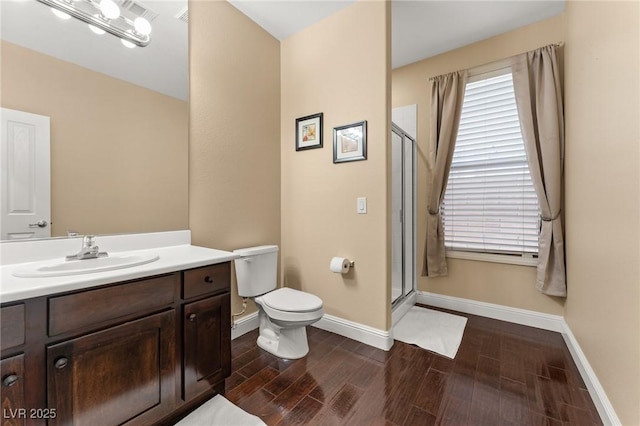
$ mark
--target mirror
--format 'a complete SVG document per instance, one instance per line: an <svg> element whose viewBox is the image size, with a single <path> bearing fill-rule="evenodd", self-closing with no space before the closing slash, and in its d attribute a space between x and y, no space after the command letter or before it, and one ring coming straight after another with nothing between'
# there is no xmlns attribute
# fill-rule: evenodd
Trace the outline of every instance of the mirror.
<svg viewBox="0 0 640 426"><path fill-rule="evenodd" d="M152 24L151 41L147 47L127 48L112 34L96 35L90 31L86 23L74 18L63 20L55 16L49 7L35 0L7 0L0 2L2 26L0 101L1 107L50 117L50 176L51 218L36 218L51 222L51 237L66 236L69 231L84 234L102 234L168 231L188 228L188 20L186 0L146 0L142 3L126 0L116 0L122 10L141 12Z"/></svg>

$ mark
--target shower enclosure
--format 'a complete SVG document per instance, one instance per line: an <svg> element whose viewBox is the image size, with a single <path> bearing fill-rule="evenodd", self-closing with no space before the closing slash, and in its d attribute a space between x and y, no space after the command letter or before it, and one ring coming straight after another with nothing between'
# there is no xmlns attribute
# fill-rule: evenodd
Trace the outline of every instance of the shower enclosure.
<svg viewBox="0 0 640 426"><path fill-rule="evenodd" d="M415 156L416 152L415 139L402 129L394 122L392 127L391 154L392 165L391 169L392 225L392 254L391 293L392 307L398 306L414 291L415 279L415 251Z"/></svg>

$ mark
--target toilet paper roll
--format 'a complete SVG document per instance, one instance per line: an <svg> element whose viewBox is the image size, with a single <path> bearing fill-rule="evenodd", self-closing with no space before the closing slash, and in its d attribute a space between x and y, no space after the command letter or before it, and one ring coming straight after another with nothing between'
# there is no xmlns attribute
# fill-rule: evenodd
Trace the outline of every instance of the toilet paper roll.
<svg viewBox="0 0 640 426"><path fill-rule="evenodd" d="M348 273L350 268L351 263L349 259L340 257L332 257L330 264L330 270L335 273L339 273L344 274Z"/></svg>

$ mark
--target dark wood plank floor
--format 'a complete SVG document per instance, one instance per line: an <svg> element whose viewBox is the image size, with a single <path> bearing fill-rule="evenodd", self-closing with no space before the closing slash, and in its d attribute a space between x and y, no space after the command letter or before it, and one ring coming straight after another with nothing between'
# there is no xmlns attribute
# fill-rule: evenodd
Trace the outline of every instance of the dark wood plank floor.
<svg viewBox="0 0 640 426"><path fill-rule="evenodd" d="M583 382L560 334L543 330L456 312L451 312L469 318L456 359L452 360L411 345L396 341L391 350L386 352L338 335L308 326L310 354L301 360L280 360L256 346L257 330L235 339L232 344L232 375L226 382L226 398L246 411L262 418L269 425L317 424L322 425L559 425L563 424L582 425L602 424Z"/></svg>

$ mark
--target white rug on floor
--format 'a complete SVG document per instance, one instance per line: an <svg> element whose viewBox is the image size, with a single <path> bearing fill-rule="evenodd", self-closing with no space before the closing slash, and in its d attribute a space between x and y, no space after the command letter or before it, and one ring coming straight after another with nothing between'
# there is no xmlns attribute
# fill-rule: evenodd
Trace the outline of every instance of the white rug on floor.
<svg viewBox="0 0 640 426"><path fill-rule="evenodd" d="M413 306L401 319L393 328L393 335L394 339L410 344L414 344L452 359L455 357L462 339L467 318L438 311L428 309L416 306Z"/></svg>
<svg viewBox="0 0 640 426"><path fill-rule="evenodd" d="M221 395L216 395L215 397L206 402L193 412L176 424L176 426L267 426L259 417L249 414L229 401Z"/></svg>

